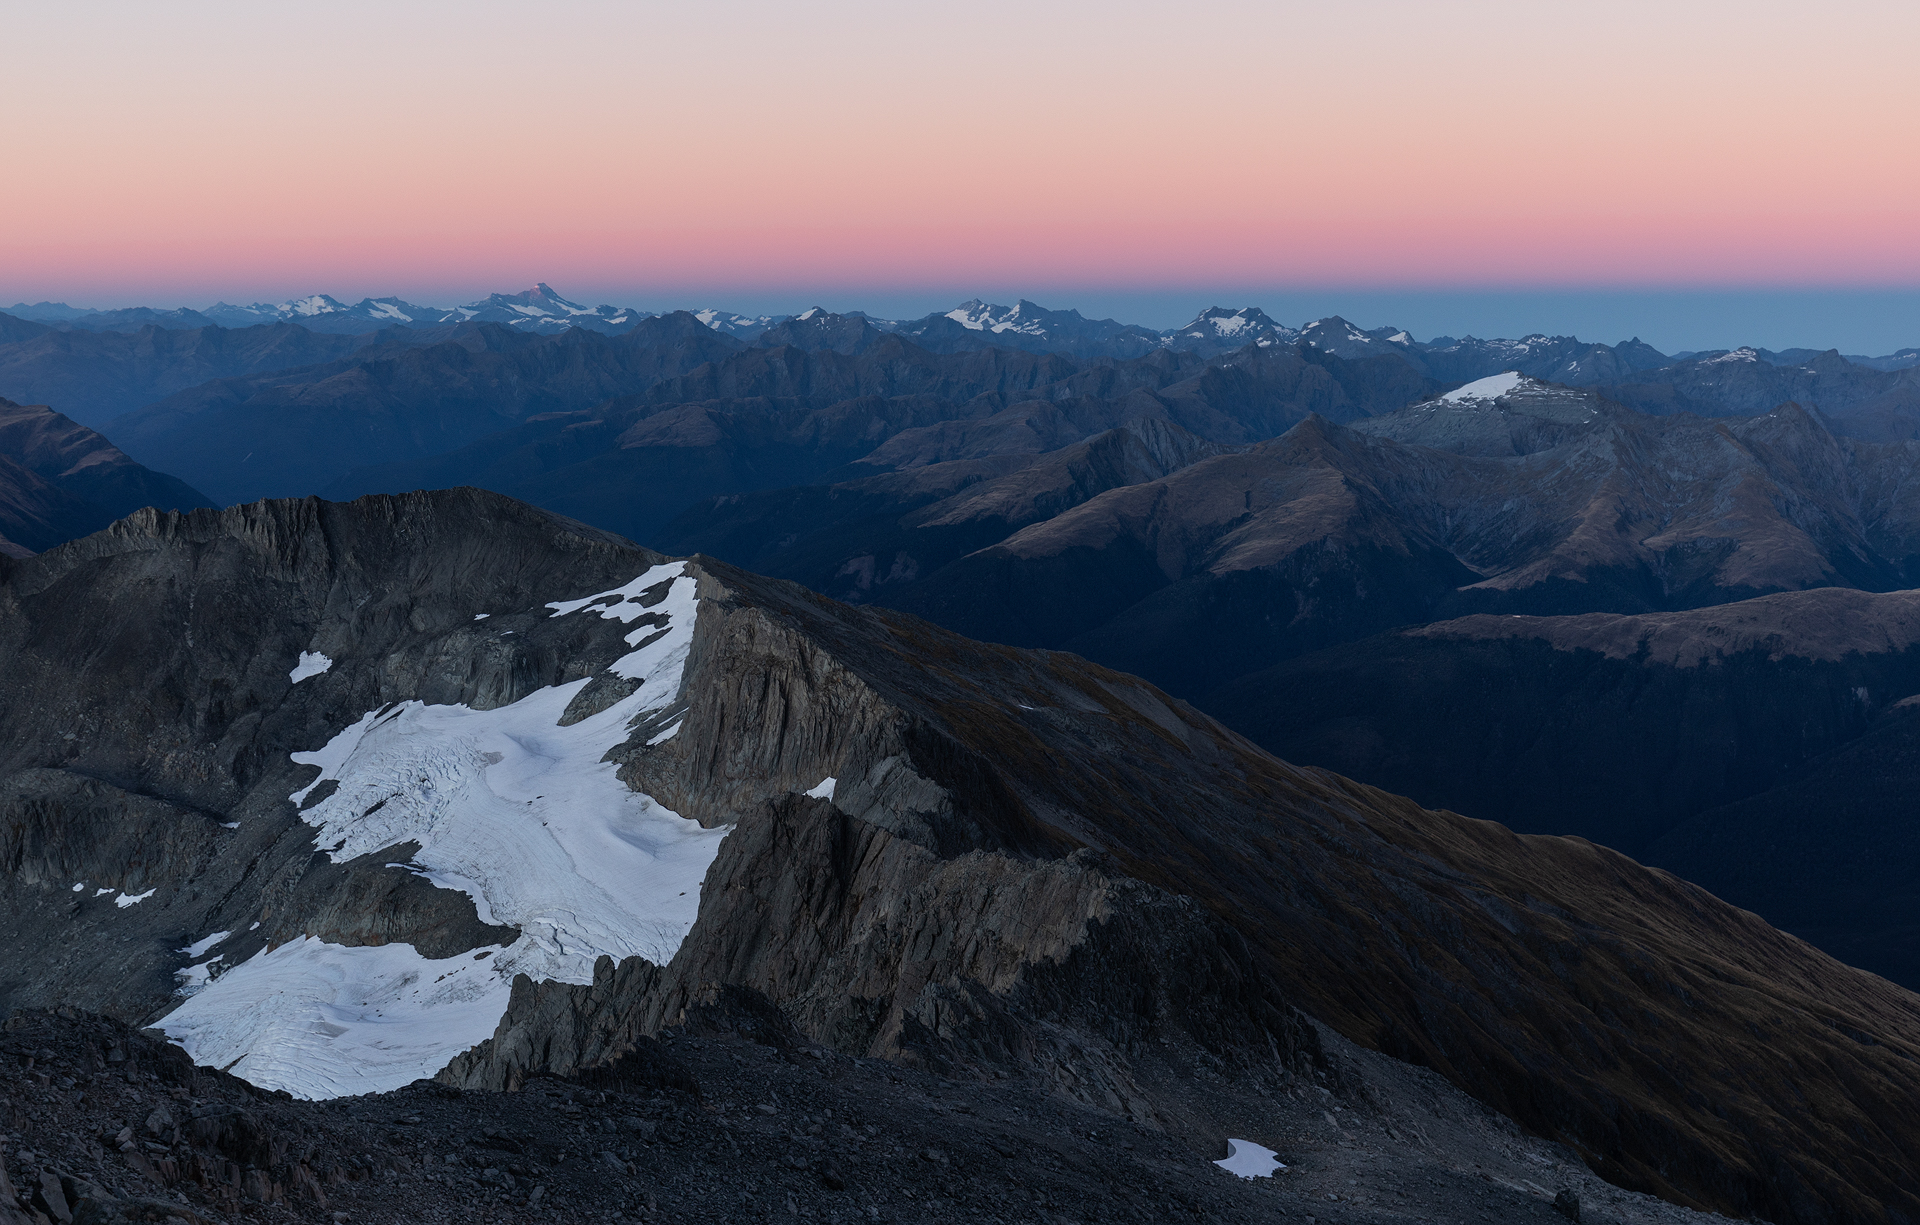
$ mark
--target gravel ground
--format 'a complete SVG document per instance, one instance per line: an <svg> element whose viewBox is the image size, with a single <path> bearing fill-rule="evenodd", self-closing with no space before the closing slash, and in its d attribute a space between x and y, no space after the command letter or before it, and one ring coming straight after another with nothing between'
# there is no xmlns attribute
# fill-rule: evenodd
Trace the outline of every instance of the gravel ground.
<svg viewBox="0 0 1920 1225"><path fill-rule="evenodd" d="M955 1083L927 1073L826 1051L717 1014L701 1014L597 1083L536 1079L517 1093L467 1093L425 1081L393 1093L313 1103L261 1092L221 1072L193 1067L177 1049L104 1018L66 1011L14 1013L0 1032L0 1149L24 1220L198 1222L788 1222L1561 1222L1554 1195L1577 1194L1587 1222L1705 1222L1707 1216L1607 1186L1560 1147L1528 1137L1430 1074L1326 1037L1329 1069L1276 1091L1248 1093L1216 1075L1168 1066L1152 1090L1164 1126L1143 1126L1072 1103L1033 1080ZM1269 1179L1241 1179L1214 1167L1228 1134L1273 1148L1288 1167ZM11 1203L0 1190L0 1225Z"/></svg>

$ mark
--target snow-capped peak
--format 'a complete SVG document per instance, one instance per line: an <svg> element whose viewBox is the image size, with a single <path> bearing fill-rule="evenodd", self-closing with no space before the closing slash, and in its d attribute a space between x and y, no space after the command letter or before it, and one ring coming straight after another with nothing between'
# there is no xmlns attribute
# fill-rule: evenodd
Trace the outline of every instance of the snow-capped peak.
<svg viewBox="0 0 1920 1225"><path fill-rule="evenodd" d="M346 304L322 292L281 304L274 309L283 317L309 317L348 309Z"/></svg>
<svg viewBox="0 0 1920 1225"><path fill-rule="evenodd" d="M1211 341L1237 346L1253 343L1264 345L1292 342L1298 333L1277 323L1258 307L1229 308L1214 306L1202 311L1187 325L1163 334L1171 344L1177 341Z"/></svg>
<svg viewBox="0 0 1920 1225"><path fill-rule="evenodd" d="M1744 346L1708 360L1705 364L1735 362L1756 362L1760 360L1759 352L1755 348L1748 346Z"/></svg>

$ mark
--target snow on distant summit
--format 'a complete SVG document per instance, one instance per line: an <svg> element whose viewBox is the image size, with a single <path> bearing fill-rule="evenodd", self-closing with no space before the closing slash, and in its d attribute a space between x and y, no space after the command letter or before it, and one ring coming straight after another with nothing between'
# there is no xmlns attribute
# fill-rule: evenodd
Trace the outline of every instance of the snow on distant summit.
<svg viewBox="0 0 1920 1225"><path fill-rule="evenodd" d="M294 317L310 317L316 315L347 310L349 306L329 295L322 293L281 304L277 309L283 316Z"/></svg>
<svg viewBox="0 0 1920 1225"><path fill-rule="evenodd" d="M1349 358L1370 357L1396 353L1418 364L1415 345L1407 331L1389 326L1365 331L1338 315L1308 322L1299 332L1297 337L1300 342L1340 357Z"/></svg>
<svg viewBox="0 0 1920 1225"><path fill-rule="evenodd" d="M742 340L751 341L769 329L792 318L788 315L771 315L749 316L710 307L692 311L694 317L713 330Z"/></svg>
<svg viewBox="0 0 1920 1225"><path fill-rule="evenodd" d="M351 306L328 294L316 293L275 304L255 303L244 307L221 302L204 313L222 326L243 327L289 321L316 331L365 333L392 326L421 327L469 322L496 322L523 331L554 333L580 325L604 331L623 331L652 313L610 306L586 307L563 298L548 285L540 282L534 288L512 295L496 293L480 301L450 308L416 305L398 297L366 298Z"/></svg>
<svg viewBox="0 0 1920 1225"><path fill-rule="evenodd" d="M1241 348L1251 344L1262 346L1292 344L1300 338L1299 331L1277 323L1258 307L1227 308L1214 305L1201 312L1187 325L1163 333L1167 347L1212 353Z"/></svg>
<svg viewBox="0 0 1920 1225"><path fill-rule="evenodd" d="M1510 371L1476 380L1445 394L1441 399L1453 402L1496 399L1513 391L1523 384L1532 382L1519 373Z"/></svg>
<svg viewBox="0 0 1920 1225"><path fill-rule="evenodd" d="M1019 300L1012 308L990 304L974 298L945 313L946 317L973 331L988 331L997 334L1011 332L1034 336L1048 335L1049 317L1065 313L1050 311L1024 299ZM1079 322L1078 312L1071 312Z"/></svg>
<svg viewBox="0 0 1920 1225"><path fill-rule="evenodd" d="M589 307L565 299L542 281L531 289L512 295L496 293L483 300L455 308L450 314L457 316L459 321L496 322L521 330L550 333L577 326L585 326L607 331L623 330L654 313L605 305Z"/></svg>

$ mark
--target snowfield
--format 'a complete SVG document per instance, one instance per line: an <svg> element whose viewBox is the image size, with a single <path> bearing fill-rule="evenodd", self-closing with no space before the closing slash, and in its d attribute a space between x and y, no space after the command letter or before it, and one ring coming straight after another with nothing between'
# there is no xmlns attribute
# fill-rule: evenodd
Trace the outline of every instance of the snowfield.
<svg viewBox="0 0 1920 1225"><path fill-rule="evenodd" d="M410 701L367 714L315 751L294 754L294 760L319 767L321 775L289 797L297 805L328 779L338 788L301 815L317 829L316 844L338 862L412 841L421 849L406 866L441 887L467 893L482 921L519 928L521 936L504 946L434 962L407 945L345 947L307 937L257 955L204 984L160 1025L200 1063L230 1068L253 1083L309 1098L392 1089L432 1073L492 1033L506 1006L512 976L587 984L599 955L670 961L696 918L701 882L727 830L702 828L620 783L604 754L627 739L629 723L677 698L696 619L695 582L678 562L653 568L619 590L547 605L554 617L588 611L629 624L646 617L626 638L631 650L607 670L642 683L630 697L568 728L557 722L586 679L537 691L509 706L484 711ZM637 597L670 582L665 600L643 609Z"/></svg>
<svg viewBox="0 0 1920 1225"><path fill-rule="evenodd" d="M1516 372L1505 372L1473 381L1445 394L1441 399L1445 401L1456 402L1471 400L1491 400L1510 393L1526 380L1524 376Z"/></svg>

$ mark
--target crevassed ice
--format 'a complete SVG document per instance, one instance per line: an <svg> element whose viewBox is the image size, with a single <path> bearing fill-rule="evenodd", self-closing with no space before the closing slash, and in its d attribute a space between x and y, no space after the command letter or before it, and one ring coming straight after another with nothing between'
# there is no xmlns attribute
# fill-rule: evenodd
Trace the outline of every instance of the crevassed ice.
<svg viewBox="0 0 1920 1225"><path fill-rule="evenodd" d="M699 886L726 830L707 830L621 784L604 754L627 738L630 721L677 698L697 615L694 580L674 563L652 568L621 589L547 605L555 617L587 611L637 627L626 635L631 650L608 669L641 684L629 698L568 728L557 721L587 680L540 690L511 705L486 711L412 701L364 716L316 750L293 755L322 773L289 798L300 804L324 780L338 788L301 815L317 829L317 844L339 862L412 840L422 847L408 866L438 885L468 893L483 921L517 927L522 933L512 944L435 962L407 945L344 947L309 938L257 955L212 980L160 1023L196 1060L304 1098L391 1089L436 1072L457 1054L489 1036L505 1010L512 975L586 984L596 957L641 955L664 964L677 950L697 914ZM670 583L665 600L643 609L637 597L662 583Z"/></svg>

